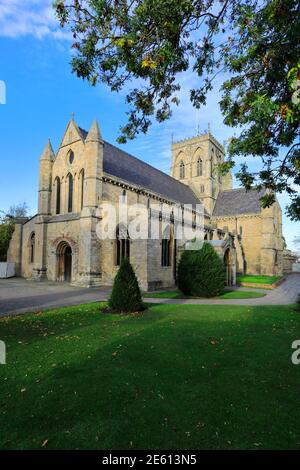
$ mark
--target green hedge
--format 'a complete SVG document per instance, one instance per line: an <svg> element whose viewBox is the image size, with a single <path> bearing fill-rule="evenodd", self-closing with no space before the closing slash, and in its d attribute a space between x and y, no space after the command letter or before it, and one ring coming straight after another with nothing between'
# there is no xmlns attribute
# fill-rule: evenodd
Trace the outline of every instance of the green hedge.
<svg viewBox="0 0 300 470"><path fill-rule="evenodd" d="M188 250L184 251L179 263L177 280L179 289L186 295L190 295L200 297L214 297L221 294L224 290L226 279L224 264L220 257L209 243L204 243L200 250Z"/></svg>

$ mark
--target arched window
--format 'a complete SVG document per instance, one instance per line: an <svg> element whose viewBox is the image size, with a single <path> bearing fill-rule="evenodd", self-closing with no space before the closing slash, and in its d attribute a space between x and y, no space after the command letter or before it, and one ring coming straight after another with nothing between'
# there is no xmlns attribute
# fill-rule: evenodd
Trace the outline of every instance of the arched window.
<svg viewBox="0 0 300 470"><path fill-rule="evenodd" d="M180 169L179 173L180 179L184 179L185 177L185 166L183 162L181 160L179 171Z"/></svg>
<svg viewBox="0 0 300 470"><path fill-rule="evenodd" d="M200 185L200 192L203 193L205 192L205 186L204 185Z"/></svg>
<svg viewBox="0 0 300 470"><path fill-rule="evenodd" d="M70 214L73 210L73 190L74 186L73 177L70 173L68 176L68 211Z"/></svg>
<svg viewBox="0 0 300 470"><path fill-rule="evenodd" d="M35 259L35 234L34 231L31 235L30 240L30 263L34 263Z"/></svg>
<svg viewBox="0 0 300 470"><path fill-rule="evenodd" d="M61 210L61 184L60 179L58 176L55 181L56 187L56 214L60 214Z"/></svg>
<svg viewBox="0 0 300 470"><path fill-rule="evenodd" d="M80 206L81 210L83 209L84 201L84 181L85 175L84 168L80 173L80 192L81 190L80 197L81 197L80 202Z"/></svg>
<svg viewBox="0 0 300 470"><path fill-rule="evenodd" d="M127 228L122 226L118 226L116 232L116 266L120 266L122 259L126 257L129 261L130 257L130 241L128 232Z"/></svg>
<svg viewBox="0 0 300 470"><path fill-rule="evenodd" d="M162 267L167 267L171 266L171 239L170 226L167 226L165 230L162 238L161 249L161 263Z"/></svg>
<svg viewBox="0 0 300 470"><path fill-rule="evenodd" d="M202 159L199 158L197 161L197 176L202 176L203 172L203 166Z"/></svg>

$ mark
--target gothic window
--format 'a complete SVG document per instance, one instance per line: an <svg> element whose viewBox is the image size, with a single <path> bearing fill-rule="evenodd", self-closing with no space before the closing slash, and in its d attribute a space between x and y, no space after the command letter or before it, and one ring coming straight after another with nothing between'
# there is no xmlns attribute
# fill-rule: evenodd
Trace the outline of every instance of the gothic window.
<svg viewBox="0 0 300 470"><path fill-rule="evenodd" d="M34 263L35 257L35 234L34 231L31 235L30 240L30 263Z"/></svg>
<svg viewBox="0 0 300 470"><path fill-rule="evenodd" d="M197 176L202 176L203 174L203 164L202 159L199 158L197 161Z"/></svg>
<svg viewBox="0 0 300 470"><path fill-rule="evenodd" d="M60 214L61 210L61 184L60 179L58 176L56 179L56 214Z"/></svg>
<svg viewBox="0 0 300 470"><path fill-rule="evenodd" d="M68 180L68 211L70 214L73 210L73 193L74 185L73 176L70 174L69 173Z"/></svg>
<svg viewBox="0 0 300 470"><path fill-rule="evenodd" d="M167 267L171 266L171 243L170 230L170 226L167 226L165 230L162 241L161 246L161 263L162 267Z"/></svg>
<svg viewBox="0 0 300 470"><path fill-rule="evenodd" d="M184 179L185 177L185 166L183 162L181 160L180 167L180 179Z"/></svg>
<svg viewBox="0 0 300 470"><path fill-rule="evenodd" d="M128 232L127 228L118 226L116 232L116 266L120 266L122 259L126 257L129 261L130 257L130 241Z"/></svg>
<svg viewBox="0 0 300 470"><path fill-rule="evenodd" d="M80 174L80 183L81 197L80 204L81 210L83 209L84 199L84 182L85 174L84 169L83 169Z"/></svg>

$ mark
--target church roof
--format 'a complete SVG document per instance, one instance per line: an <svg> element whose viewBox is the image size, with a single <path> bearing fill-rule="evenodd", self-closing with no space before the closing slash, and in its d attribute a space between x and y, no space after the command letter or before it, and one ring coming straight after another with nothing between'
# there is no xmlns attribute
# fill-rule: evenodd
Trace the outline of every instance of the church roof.
<svg viewBox="0 0 300 470"><path fill-rule="evenodd" d="M199 204L200 202L192 190L186 185L139 159L131 155L119 148L105 141L104 142L104 154L103 169L105 173L154 192L167 199L175 201L182 204ZM80 128L79 129L84 140L85 140L88 133L84 129Z"/></svg>
<svg viewBox="0 0 300 470"><path fill-rule="evenodd" d="M104 142L104 172L159 194L167 199L170 199L183 204L199 204L200 202L193 192L189 187L161 171L142 161L109 143Z"/></svg>
<svg viewBox="0 0 300 470"><path fill-rule="evenodd" d="M257 191L257 190L247 190L243 188L239 188L237 189L227 190L219 193L213 212L213 216L219 217L224 216L228 216L246 214L261 213L260 198L265 194L266 190Z"/></svg>

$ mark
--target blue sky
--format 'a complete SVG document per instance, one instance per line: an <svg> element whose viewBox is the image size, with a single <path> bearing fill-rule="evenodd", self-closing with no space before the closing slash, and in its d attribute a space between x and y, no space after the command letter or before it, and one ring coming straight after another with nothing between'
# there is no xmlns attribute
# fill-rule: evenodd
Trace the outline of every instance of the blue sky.
<svg viewBox="0 0 300 470"><path fill-rule="evenodd" d="M49 0L0 0L0 79L6 82L6 105L0 105L0 155L1 161L0 184L0 210L7 210L10 205L26 201L32 214L36 212L39 165L39 158L49 137L56 151L72 112L75 112L75 120L81 127L88 129L93 119L97 118L104 138L112 143L116 140L120 126L126 122L124 93L113 94L104 85L93 88L72 74L69 63L70 59L70 45L68 35L60 31L55 20ZM191 106L188 95L189 89L197 85L197 77L189 73L181 77L180 106L176 109L170 121L162 124L154 124L147 136L142 135L122 148L168 173L170 164L170 146L172 133L175 141L195 135L197 118L195 109ZM210 121L212 133L221 143L232 135L233 131L224 125L218 106L218 93L216 89L208 98L207 106L199 111L198 120L201 131L205 130ZM300 235L300 224L292 222L283 216L283 231L290 248L294 249L293 238ZM278 195L283 210L288 201L287 195Z"/></svg>

